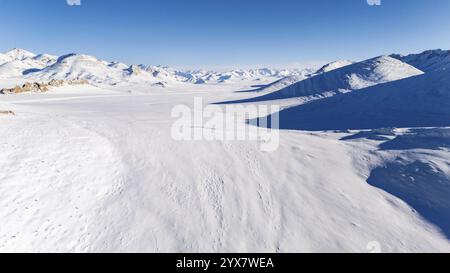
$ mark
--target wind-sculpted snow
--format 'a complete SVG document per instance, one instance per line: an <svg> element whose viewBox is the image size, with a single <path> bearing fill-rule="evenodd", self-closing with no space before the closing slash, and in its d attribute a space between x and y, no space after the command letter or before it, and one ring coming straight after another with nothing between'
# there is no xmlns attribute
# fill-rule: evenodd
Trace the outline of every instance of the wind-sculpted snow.
<svg viewBox="0 0 450 273"><path fill-rule="evenodd" d="M394 139L390 141L384 143L379 146L383 150L405 150L420 149L441 150L450 149L450 128L438 128L436 129L415 129L405 134L398 136Z"/></svg>
<svg viewBox="0 0 450 273"><path fill-rule="evenodd" d="M381 57L334 69L333 64L319 74L297 73L311 77L294 84L293 100L317 100L280 111L280 128L294 130L277 130L280 142L275 151L261 152L262 139L231 141L199 139L179 141L173 135L174 117L170 114L175 107L188 107L193 115L214 116L227 107L218 106L197 110L196 101L200 96L205 105L228 100L251 102L249 90L291 75L292 71L260 70L238 70L227 72L181 71L161 66L133 65L103 61L89 55L69 54L58 58L16 51L10 56L0 55L11 68L32 61L40 61L44 67L22 66L27 72L18 79L84 78L99 85L58 85L46 94L34 92L0 95L0 207L0 251L9 252L317 252L368 252L368 243L376 241L384 252L433 252L450 250L449 179L450 175L449 128L409 128L418 127L450 126L450 76L445 70L424 73L392 57ZM213 130L205 119L197 125L186 122L187 126L205 134ZM222 128L229 133L253 126L235 118L234 126ZM15 77L0 80L1 85L14 85ZM246 107L238 108L237 113L247 117ZM282 92L275 92L273 98L286 98ZM251 117L265 115L253 110Z"/></svg>
<svg viewBox="0 0 450 273"><path fill-rule="evenodd" d="M438 168L431 162L417 160L417 161L410 162L404 159L400 158L395 160L373 170L370 175L367 183L382 189L391 194L403 200L430 222L438 226L447 237L450 238L450 198L450 176Z"/></svg>
<svg viewBox="0 0 450 273"><path fill-rule="evenodd" d="M390 140L391 137L396 136L396 135L393 128L380 128L382 129L377 129L366 131L361 131L353 135L347 136L340 139L346 141L350 140L361 139L366 139L379 141L383 141Z"/></svg>
<svg viewBox="0 0 450 273"><path fill-rule="evenodd" d="M373 146L369 145L369 152L366 156L354 155L356 162L361 162L361 158L365 158L365 161L372 162L369 167L370 171L367 181L370 185L379 188L406 203L411 207L411 211L439 228L446 237L450 239L450 202L448 197L450 193L450 158L448 154L450 146L450 128L391 129L387 128L360 132L351 136L341 138L352 145L359 145L373 139Z"/></svg>
<svg viewBox="0 0 450 273"><path fill-rule="evenodd" d="M59 91L45 94L23 94L0 97L0 109L14 111L15 115L0 115L0 182L0 251L9 252L314 252L367 252L368 242L378 241L383 252L425 251L449 251L450 244L441 231L412 210L405 202L366 183L373 166L383 163L372 159L368 150L372 140L339 141L345 133L320 133L281 131L279 149L272 152L261 152L258 141L175 141L170 133L174 120L170 115L171 109L180 104L192 107L195 96L203 96L205 104L231 97L244 98L249 93L235 93L236 89L218 84L204 89L154 89L151 94L127 93L128 86L115 90L84 86L64 86Z"/></svg>

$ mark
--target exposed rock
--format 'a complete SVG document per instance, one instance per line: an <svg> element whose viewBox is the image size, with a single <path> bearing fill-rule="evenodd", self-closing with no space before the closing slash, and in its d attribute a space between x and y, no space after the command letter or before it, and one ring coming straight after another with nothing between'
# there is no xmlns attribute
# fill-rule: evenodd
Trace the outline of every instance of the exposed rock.
<svg viewBox="0 0 450 273"><path fill-rule="evenodd" d="M127 70L127 71L130 76L133 75L137 75L141 74L142 71L140 67L136 65L131 65Z"/></svg>
<svg viewBox="0 0 450 273"><path fill-rule="evenodd" d="M49 87L48 86L50 85L46 84L41 83L43 84L41 84L37 83L37 90L41 92L45 92L49 91Z"/></svg>
<svg viewBox="0 0 450 273"><path fill-rule="evenodd" d="M40 83L36 82L32 83L31 82L27 82L21 86L16 86L13 88L5 88L0 90L0 94L15 94L27 92L45 92L49 91L50 88L56 87L60 87L67 84L68 85L77 85L88 84L88 81L84 79L76 78L77 79L66 80L68 81L61 80L57 80L53 79L48 83Z"/></svg>
<svg viewBox="0 0 450 273"><path fill-rule="evenodd" d="M52 79L48 84L49 86L56 87L62 86L64 83L64 81L62 80L58 80Z"/></svg>
<svg viewBox="0 0 450 273"><path fill-rule="evenodd" d="M200 79L196 80L194 84L204 84L207 82L203 79Z"/></svg>
<svg viewBox="0 0 450 273"><path fill-rule="evenodd" d="M14 115L16 114L12 111L0 111L0 114L9 115Z"/></svg>
<svg viewBox="0 0 450 273"><path fill-rule="evenodd" d="M167 84L166 82L158 82L151 85L154 86L165 88Z"/></svg>
<svg viewBox="0 0 450 273"><path fill-rule="evenodd" d="M82 85L89 84L89 82L88 81L84 79L76 78L77 79L72 79L67 81L67 84L72 85Z"/></svg>

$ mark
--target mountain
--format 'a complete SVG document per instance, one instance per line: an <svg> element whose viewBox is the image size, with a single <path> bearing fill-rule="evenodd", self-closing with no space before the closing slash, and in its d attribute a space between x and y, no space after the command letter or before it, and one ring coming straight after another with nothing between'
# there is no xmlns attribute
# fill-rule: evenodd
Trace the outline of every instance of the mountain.
<svg viewBox="0 0 450 273"><path fill-rule="evenodd" d="M441 69L450 69L450 50L444 50L438 49L436 50L430 50L417 54L412 54L404 56L405 55L394 54L390 56L397 59L398 59L415 67L425 72L429 72Z"/></svg>
<svg viewBox="0 0 450 273"><path fill-rule="evenodd" d="M413 127L429 127L450 126L450 74L444 70L440 70L370 87L354 92L319 100L287 109L280 112L280 128L285 129L308 130L336 130L359 129L372 129L392 127L408 128Z"/></svg>
<svg viewBox="0 0 450 273"><path fill-rule="evenodd" d="M34 59L34 60L43 66L48 66L56 62L58 58L57 56L46 54L40 54L32 58Z"/></svg>
<svg viewBox="0 0 450 273"><path fill-rule="evenodd" d="M36 54L33 53L22 49L15 48L5 53L0 55L0 65L3 61L3 63L7 62L16 61L14 60L20 61L31 58L36 57Z"/></svg>
<svg viewBox="0 0 450 273"><path fill-rule="evenodd" d="M0 64L0 78L18 77L22 76L24 72L34 68L36 67L34 62L27 61L23 61L15 60L14 61L10 61L2 64L1 66Z"/></svg>
<svg viewBox="0 0 450 273"><path fill-rule="evenodd" d="M31 81L67 80L79 78L97 84L105 84L110 85L132 83L137 83L150 84L156 86L165 86L169 83L173 83L178 82L182 83L203 84L231 83L245 81L274 81L292 75L298 75L303 73L303 70L282 70L265 68L259 69L237 70L233 70L222 72L200 70L194 71L186 71L176 70L166 66L129 65L118 62L108 62L89 55L72 53L59 57L47 54L41 54L37 55L31 52L21 49L15 49L0 55L0 78L10 78L14 79L23 78L22 80Z"/></svg>
<svg viewBox="0 0 450 273"><path fill-rule="evenodd" d="M44 79L48 81L54 79L72 79L79 78L89 80L90 82L101 83L107 83L112 84L121 80L123 75L123 70L113 68L106 62L97 59L91 56L79 54L70 54L59 57L55 63L41 70L30 75L30 77L37 78L42 80Z"/></svg>
<svg viewBox="0 0 450 273"><path fill-rule="evenodd" d="M294 75L283 78L272 83L264 87L257 91L264 92L272 92L280 90L286 87L308 78L308 74L297 74L299 75Z"/></svg>
<svg viewBox="0 0 450 273"><path fill-rule="evenodd" d="M108 66L113 68L118 69L124 70L129 68L129 66L123 63L119 62L111 62Z"/></svg>
<svg viewBox="0 0 450 273"><path fill-rule="evenodd" d="M409 65L389 56L378 57L349 65L327 72L321 74L317 74L279 90L259 97L238 101L228 103L236 103L240 102L244 103L292 98L301 98L304 102L320 98L329 97L338 94L345 93L379 84L423 74L423 72Z"/></svg>
<svg viewBox="0 0 450 273"><path fill-rule="evenodd" d="M14 49L4 54L0 54L0 78L19 77L32 72L42 69L56 61L56 57L54 56L45 54L37 55L28 51L20 49Z"/></svg>
<svg viewBox="0 0 450 273"><path fill-rule="evenodd" d="M263 68L259 69L253 69L243 70L241 69L222 72L208 71L201 70L197 71L190 71L186 72L187 81L192 82L199 84L212 83L225 83L232 82L249 81L274 80L278 80L290 76L300 76L308 73L312 70L304 69L290 69L292 70L284 69L276 69Z"/></svg>
<svg viewBox="0 0 450 273"><path fill-rule="evenodd" d="M322 67L314 73L307 69L303 71L299 71L299 72L293 75L287 76L268 85L260 89L259 91L264 92L272 92L277 91L313 76L319 74L325 73L342 67L355 63L350 61L345 60L343 61L338 61L330 63Z"/></svg>
<svg viewBox="0 0 450 273"><path fill-rule="evenodd" d="M325 65L318 70L315 74L320 74L332 71L333 70L343 67L353 64L354 62L347 60L344 60L340 61L336 61Z"/></svg>
<svg viewBox="0 0 450 273"><path fill-rule="evenodd" d="M53 64L42 69L29 74L28 78L44 81L67 79L83 79L95 84L104 84L113 85L121 83L135 83L137 82L153 84L162 80L156 77L146 70L146 67L142 65L134 65L128 66L122 63L104 61L88 55L74 53L59 57Z"/></svg>

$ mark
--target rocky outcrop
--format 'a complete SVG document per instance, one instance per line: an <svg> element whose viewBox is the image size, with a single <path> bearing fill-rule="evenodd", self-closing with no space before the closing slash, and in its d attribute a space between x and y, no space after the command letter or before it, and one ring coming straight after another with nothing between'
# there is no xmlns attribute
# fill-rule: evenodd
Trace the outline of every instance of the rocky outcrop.
<svg viewBox="0 0 450 273"><path fill-rule="evenodd" d="M165 88L167 85L167 83L165 82L159 82L152 84L152 86L161 87Z"/></svg>
<svg viewBox="0 0 450 273"><path fill-rule="evenodd" d="M16 86L12 88L5 88L0 90L0 94L15 94L27 92L46 92L50 89L48 89L48 84L38 83L31 83L27 82L21 86Z"/></svg>
<svg viewBox="0 0 450 273"><path fill-rule="evenodd" d="M16 114L12 111L8 111L0 110L0 115L14 115Z"/></svg>
<svg viewBox="0 0 450 273"><path fill-rule="evenodd" d="M127 70L127 71L129 75L130 76L134 75L136 76L141 74L142 73L142 69L139 66L135 65L131 65Z"/></svg>
<svg viewBox="0 0 450 273"><path fill-rule="evenodd" d="M21 86L17 86L13 88L5 88L0 90L0 94L15 94L27 92L46 92L55 87L60 87L66 85L77 85L88 84L87 80L76 78L78 79L73 79L65 81L66 80L58 80L52 79L50 82L46 83L40 83L36 82L32 83L31 82L27 82Z"/></svg>

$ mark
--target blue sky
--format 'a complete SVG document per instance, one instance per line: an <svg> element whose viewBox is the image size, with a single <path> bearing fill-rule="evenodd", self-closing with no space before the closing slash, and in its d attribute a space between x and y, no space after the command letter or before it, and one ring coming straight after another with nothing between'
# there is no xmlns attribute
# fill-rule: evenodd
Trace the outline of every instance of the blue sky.
<svg viewBox="0 0 450 273"><path fill-rule="evenodd" d="M187 68L253 66L292 66L313 62L321 62L343 59L358 60L382 54L416 52L428 49L441 48L450 49L450 0L382 0L382 6L369 6L365 0L184 0L82 0L82 6L68 6L65 0L0 0L0 51L5 51L15 47L24 48L38 53L45 52L59 55L71 52L85 53L108 60L115 60L130 63L160 64Z"/></svg>

